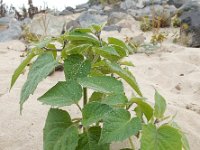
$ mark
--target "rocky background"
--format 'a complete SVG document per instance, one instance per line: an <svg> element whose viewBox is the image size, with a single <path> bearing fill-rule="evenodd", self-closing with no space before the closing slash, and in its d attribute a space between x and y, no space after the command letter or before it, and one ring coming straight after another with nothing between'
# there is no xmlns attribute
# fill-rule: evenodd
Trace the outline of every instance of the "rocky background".
<svg viewBox="0 0 200 150"><path fill-rule="evenodd" d="M28 38L29 41L34 41L34 38L42 36L55 36L59 35L64 31L70 30L77 27L87 27L93 24L101 24L107 22L107 23L104 29L106 31L116 31L120 32L124 28L132 28L133 20L135 20L143 22L143 26L139 27L144 31L150 29L147 23L154 22L153 27L165 28L173 26L176 27L180 27L179 37L185 37L187 46L194 47L200 47L200 0L91 0L85 4L78 5L75 9L71 7L67 7L61 12L57 11L53 11L49 9L39 11L33 4L31 0L29 0L29 4L30 8L27 10L23 8L21 14L13 8L13 12L6 11L5 6L1 0L0 10L1 14L0 23L0 42L7 41L15 39L24 39ZM147 21L145 24L145 17Z"/></svg>

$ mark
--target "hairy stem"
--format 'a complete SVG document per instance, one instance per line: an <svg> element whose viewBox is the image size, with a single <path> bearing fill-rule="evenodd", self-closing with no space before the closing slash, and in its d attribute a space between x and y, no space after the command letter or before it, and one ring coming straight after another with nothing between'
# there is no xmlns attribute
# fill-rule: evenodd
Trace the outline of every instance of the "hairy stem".
<svg viewBox="0 0 200 150"><path fill-rule="evenodd" d="M131 137L129 137L129 139L130 145L133 150L135 150L135 147L132 141Z"/></svg>

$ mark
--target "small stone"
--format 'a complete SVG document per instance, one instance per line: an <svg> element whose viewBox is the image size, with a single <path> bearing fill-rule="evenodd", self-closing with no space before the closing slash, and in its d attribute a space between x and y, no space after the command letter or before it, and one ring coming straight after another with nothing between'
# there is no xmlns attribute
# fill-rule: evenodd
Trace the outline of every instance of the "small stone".
<svg viewBox="0 0 200 150"><path fill-rule="evenodd" d="M179 84L174 87L179 91L181 90L181 88Z"/></svg>

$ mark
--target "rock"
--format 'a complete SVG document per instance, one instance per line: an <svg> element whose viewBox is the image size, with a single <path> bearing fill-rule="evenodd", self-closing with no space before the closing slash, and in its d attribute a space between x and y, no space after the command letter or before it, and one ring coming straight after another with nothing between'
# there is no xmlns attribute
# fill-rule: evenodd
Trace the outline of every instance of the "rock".
<svg viewBox="0 0 200 150"><path fill-rule="evenodd" d="M121 27L117 25L109 25L111 26L106 26L102 29L105 31L116 31L121 32L122 27Z"/></svg>
<svg viewBox="0 0 200 150"><path fill-rule="evenodd" d="M153 12L156 14L160 13L161 11L162 13L164 8L160 5L155 5L152 7L153 6L148 6L142 9L134 10L130 9L128 10L128 14L129 14L135 18L139 19L143 17L148 16L151 18L153 14Z"/></svg>
<svg viewBox="0 0 200 150"><path fill-rule="evenodd" d="M138 2L136 4L136 8L139 8L140 9L145 7L145 0L138 0Z"/></svg>
<svg viewBox="0 0 200 150"><path fill-rule="evenodd" d="M115 24L124 19L126 19L127 15L126 13L120 12L114 12L109 15L107 24L110 25Z"/></svg>
<svg viewBox="0 0 200 150"><path fill-rule="evenodd" d="M76 9L89 9L90 8L89 3L85 3L83 4L78 5L77 4Z"/></svg>
<svg viewBox="0 0 200 150"><path fill-rule="evenodd" d="M33 19L27 18L25 18L21 23L22 26L29 26L31 24L32 20Z"/></svg>
<svg viewBox="0 0 200 150"><path fill-rule="evenodd" d="M177 84L175 87L176 90L181 91L182 87L181 89L181 84Z"/></svg>
<svg viewBox="0 0 200 150"><path fill-rule="evenodd" d="M183 12L190 11L199 11L200 9L200 1L196 0L192 1L190 1L183 4L178 10L179 14L182 14Z"/></svg>
<svg viewBox="0 0 200 150"><path fill-rule="evenodd" d="M83 4L77 5L75 10L74 8L74 11L72 12L77 13L81 13L88 10L90 7L89 3L85 3Z"/></svg>
<svg viewBox="0 0 200 150"><path fill-rule="evenodd" d="M2 31L1 29L0 32L0 42L12 40L19 39L22 33L21 24L21 23L14 18L10 17L3 17L1 18L0 19L0 28L3 27Z"/></svg>
<svg viewBox="0 0 200 150"><path fill-rule="evenodd" d="M81 27L86 27L90 26L94 24L102 24L106 22L108 17L106 15L94 14L91 12L85 12L81 14L77 20L77 21L80 23Z"/></svg>
<svg viewBox="0 0 200 150"><path fill-rule="evenodd" d="M130 41L132 44L140 46L140 45L144 44L144 43L146 39L146 38L143 34L143 33L140 34L136 36L132 37L131 37Z"/></svg>
<svg viewBox="0 0 200 150"><path fill-rule="evenodd" d="M69 6L68 7L64 7L66 8L61 12L58 14L62 16L69 15L70 15L74 13L74 8L73 8Z"/></svg>
<svg viewBox="0 0 200 150"><path fill-rule="evenodd" d="M14 19L10 17L3 17L1 18L0 19L0 24L3 25L8 25L10 23L11 19Z"/></svg>
<svg viewBox="0 0 200 150"><path fill-rule="evenodd" d="M177 8L181 7L182 5L189 1L190 2L193 0L169 0L168 3L168 4L173 5Z"/></svg>
<svg viewBox="0 0 200 150"><path fill-rule="evenodd" d="M72 15L73 13L73 12L65 9L66 10L64 10L58 14L61 16Z"/></svg>
<svg viewBox="0 0 200 150"><path fill-rule="evenodd" d="M161 5L167 3L168 0L152 0L154 1L150 0L126 0L120 4L120 8L123 10L134 9L141 9L147 6L154 5Z"/></svg>
<svg viewBox="0 0 200 150"><path fill-rule="evenodd" d="M180 37L182 38L186 36L188 40L186 44L191 47L200 47L200 16L199 18L200 14L200 11L190 11L192 12L188 12L182 13L184 14L180 17L181 21L181 28Z"/></svg>
<svg viewBox="0 0 200 150"><path fill-rule="evenodd" d="M136 10L130 9L128 10L128 14L129 14L137 20L142 20L144 16L145 18L146 16L151 20L154 18L152 17L157 17L155 18L161 17L165 22L166 26L169 26L171 21L171 17L172 17L176 14L177 10L174 6L171 6L167 5L164 7L160 5L156 5L152 6L146 6L145 8Z"/></svg>
<svg viewBox="0 0 200 150"><path fill-rule="evenodd" d="M70 29L80 28L81 26L79 22L80 21L74 20L70 20L72 21L68 22L65 28L65 31L72 30Z"/></svg>
<svg viewBox="0 0 200 150"><path fill-rule="evenodd" d="M143 0L143 4L146 6L155 5L160 5L167 4L168 0L152 0L154 1L150 0Z"/></svg>
<svg viewBox="0 0 200 150"><path fill-rule="evenodd" d="M136 2L133 0L126 0L123 2L121 2L120 7L120 9L125 10L132 9L136 9Z"/></svg>
<svg viewBox="0 0 200 150"><path fill-rule="evenodd" d="M88 12L94 14L98 14L99 11L95 9L90 8L89 7Z"/></svg>
<svg viewBox="0 0 200 150"><path fill-rule="evenodd" d="M66 22L65 17L59 16L55 16L48 14L37 14L39 15L35 15L30 26L30 32L38 35L53 36L57 36L61 34L63 27L63 26L65 23Z"/></svg>
<svg viewBox="0 0 200 150"><path fill-rule="evenodd" d="M89 12L93 14L96 14L105 15L105 12L103 10L103 6L101 5L92 5L94 6L90 6L92 7L88 9L88 13Z"/></svg>
<svg viewBox="0 0 200 150"><path fill-rule="evenodd" d="M137 22L136 21L136 20L130 16L127 16L127 18L122 20L115 25L117 25L121 27L122 28L127 28L131 30L132 30L133 25L136 29L137 27L135 26L139 23Z"/></svg>
<svg viewBox="0 0 200 150"><path fill-rule="evenodd" d="M103 6L101 5L95 5L91 6L91 10L92 9L99 11L103 10Z"/></svg>
<svg viewBox="0 0 200 150"><path fill-rule="evenodd" d="M110 6L105 6L104 9L105 12L109 12L112 11L113 8Z"/></svg>
<svg viewBox="0 0 200 150"><path fill-rule="evenodd" d="M75 9L69 6L64 8L66 9L64 10L67 10L73 12L74 10Z"/></svg>
<svg viewBox="0 0 200 150"><path fill-rule="evenodd" d="M81 9L76 9L75 8L74 13L81 13L85 11L87 11L87 9L83 8Z"/></svg>
<svg viewBox="0 0 200 150"><path fill-rule="evenodd" d="M141 17L140 13L141 15L141 11L138 11L134 9L128 9L127 12L129 15L138 20L140 20L140 15Z"/></svg>
<svg viewBox="0 0 200 150"><path fill-rule="evenodd" d="M173 17L176 13L177 15L178 10L174 5L170 5L166 7L169 11L170 12L170 16Z"/></svg>

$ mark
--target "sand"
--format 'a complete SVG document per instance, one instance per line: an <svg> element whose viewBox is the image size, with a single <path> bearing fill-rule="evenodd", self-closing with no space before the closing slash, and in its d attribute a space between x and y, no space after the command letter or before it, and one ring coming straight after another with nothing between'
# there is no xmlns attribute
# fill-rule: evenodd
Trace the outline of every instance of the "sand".
<svg viewBox="0 0 200 150"><path fill-rule="evenodd" d="M127 59L133 62L137 66L131 69L135 76L145 97L148 98L148 102L153 105L154 87L166 98L168 106L168 113L177 115L175 120L185 132L188 138L192 150L199 150L200 144L200 78L200 48L188 48L174 44L173 44L171 40L166 40L161 47L153 51L153 54L148 55L144 53L133 54ZM16 68L24 58L20 57L25 47L23 43L19 41L12 41L8 42L0 43L0 121L0 150L42 150L42 132L46 117L49 107L42 105L36 98L40 96L52 86L56 84L58 80L64 79L64 76L62 72L57 72L40 83L34 95L30 97L28 101L24 104L23 115L19 115L19 100L21 88L26 79L27 71L23 75L22 74L9 94L9 89L10 81L12 74ZM117 32L103 33L103 37L112 36L123 39L126 35L131 36L135 36L142 33L134 28L130 29L123 29L122 33L118 34ZM65 108L74 116L78 116L80 114L77 108L73 106ZM114 150L118 150L121 144L117 143L111 148ZM147 42L152 32L144 33L147 38ZM128 86L125 88L128 93L132 92ZM172 35L173 33L172 29L164 29L164 31L170 31Z"/></svg>

